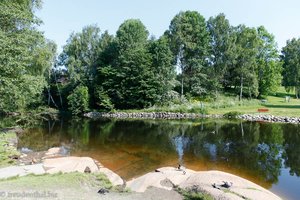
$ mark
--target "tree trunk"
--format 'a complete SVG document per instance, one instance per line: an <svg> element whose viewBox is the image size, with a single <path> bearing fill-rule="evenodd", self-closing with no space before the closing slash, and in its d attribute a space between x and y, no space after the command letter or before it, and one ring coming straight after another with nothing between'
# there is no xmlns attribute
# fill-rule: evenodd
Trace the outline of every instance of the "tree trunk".
<svg viewBox="0 0 300 200"><path fill-rule="evenodd" d="M241 75L241 79L240 82L241 80L240 89L240 94L239 98L240 102L242 99L243 85L243 78Z"/></svg>
<svg viewBox="0 0 300 200"><path fill-rule="evenodd" d="M59 95L60 100L61 108L63 108L63 103L60 89L58 85L57 80L56 73L54 73L54 74L56 85Z"/></svg>
<svg viewBox="0 0 300 200"><path fill-rule="evenodd" d="M183 100L183 75L182 73L181 82L181 103Z"/></svg>

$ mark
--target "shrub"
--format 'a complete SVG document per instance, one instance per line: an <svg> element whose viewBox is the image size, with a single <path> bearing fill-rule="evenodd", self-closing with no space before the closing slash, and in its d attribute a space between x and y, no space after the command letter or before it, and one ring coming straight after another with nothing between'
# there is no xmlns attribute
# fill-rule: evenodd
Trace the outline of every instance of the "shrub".
<svg viewBox="0 0 300 200"><path fill-rule="evenodd" d="M225 113L223 116L226 118L236 118L243 113L237 111L233 111L231 112Z"/></svg>
<svg viewBox="0 0 300 200"><path fill-rule="evenodd" d="M78 115L82 114L87 111L88 111L89 99L89 97L88 88L85 86L78 85L68 97L67 99L68 99L69 110L71 111L73 115Z"/></svg>
<svg viewBox="0 0 300 200"><path fill-rule="evenodd" d="M99 107L105 111L112 111L114 108L113 102L112 104L110 97L107 94L103 89L102 87L98 87L100 88L96 88L95 95L96 101L97 101L96 103Z"/></svg>

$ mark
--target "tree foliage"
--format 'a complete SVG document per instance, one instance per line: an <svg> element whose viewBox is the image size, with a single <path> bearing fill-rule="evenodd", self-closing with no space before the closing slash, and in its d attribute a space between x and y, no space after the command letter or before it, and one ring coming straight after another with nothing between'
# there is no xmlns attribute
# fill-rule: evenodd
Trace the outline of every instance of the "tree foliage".
<svg viewBox="0 0 300 200"><path fill-rule="evenodd" d="M282 54L281 58L284 64L283 65L283 84L287 90L292 90L293 88L298 99L300 92L300 39L296 39L294 38L290 40L288 40L286 45L282 50Z"/></svg>
<svg viewBox="0 0 300 200"><path fill-rule="evenodd" d="M52 49L49 44L45 39L42 33L35 28L40 24L40 20L34 16L34 11L41 7L41 2L37 0L20 0L14 1L4 0L0 2L0 85L0 112L10 112L18 110L23 110L36 103L41 98L41 94L46 84L44 74L51 65L54 55Z"/></svg>
<svg viewBox="0 0 300 200"><path fill-rule="evenodd" d="M202 15L195 11L187 11L185 12L181 12L175 16L172 20L167 33L170 39L171 43L170 45L175 57L177 66L179 66L181 74L181 96L185 93L190 93L194 95L200 95L206 92L204 84L206 83L206 76L203 72L203 68L206 66L208 54L209 38L209 34L206 27L206 21ZM184 89L186 90L184 93Z"/></svg>
<svg viewBox="0 0 300 200"><path fill-rule="evenodd" d="M82 114L87 111L88 111L89 105L89 96L88 89L86 86L78 85L68 97L68 100L69 108L73 115L78 115Z"/></svg>
<svg viewBox="0 0 300 200"><path fill-rule="evenodd" d="M268 33L266 29L262 26L261 26L256 30L258 31L259 43L257 59L258 66L257 71L258 80L259 88L259 94L267 95L271 93L275 93L280 85L281 85L282 75L282 64L279 60L279 54L277 48L277 47L274 36L272 34Z"/></svg>
<svg viewBox="0 0 300 200"><path fill-rule="evenodd" d="M14 1L2 0L0 4L0 112L8 112L26 109L41 105L43 99L49 105L63 110L68 109L79 115L90 108L108 111L115 109L137 109L144 108L158 104L163 105L182 102L186 99L210 97L217 98L219 93L229 93L244 98L255 98L260 95L266 95L275 92L281 83L283 72L283 84L288 89L296 88L296 94L300 94L299 77L299 39L291 39L284 48L280 59L274 36L263 27L253 28L244 25L232 26L224 14L220 14L207 20L197 11L187 11L178 13L171 21L168 29L160 38L149 37L149 32L139 19L130 19L123 22L114 36L106 31L102 32L98 26L94 25L85 26L80 32L71 34L56 61L56 46L53 42L46 39L37 29L41 22L35 15L35 10L41 8L41 0L18 0Z"/></svg>

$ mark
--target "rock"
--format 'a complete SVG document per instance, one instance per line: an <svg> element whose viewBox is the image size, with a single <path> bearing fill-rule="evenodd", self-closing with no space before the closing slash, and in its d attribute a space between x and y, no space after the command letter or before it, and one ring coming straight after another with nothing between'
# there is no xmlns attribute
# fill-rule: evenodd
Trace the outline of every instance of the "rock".
<svg viewBox="0 0 300 200"><path fill-rule="evenodd" d="M20 150L22 153L27 154L33 152L32 150L26 147L22 147Z"/></svg>
<svg viewBox="0 0 300 200"><path fill-rule="evenodd" d="M100 188L97 193L102 194L109 193L109 190L108 190L104 188Z"/></svg>
<svg viewBox="0 0 300 200"><path fill-rule="evenodd" d="M45 172L45 171L42 165L43 164L36 164L34 165L16 166L14 166L3 168L0 169L0 179L8 178L16 176L24 176L30 174L37 174L35 175L44 174Z"/></svg>
<svg viewBox="0 0 300 200"><path fill-rule="evenodd" d="M61 172L65 173L70 172L84 172L87 166L88 167L89 167L91 172L94 172L99 171L98 167L95 163L93 159L88 157L77 157L69 156L71 157L67 157L53 158L45 159L43 163L43 166L46 171L46 172L51 174Z"/></svg>
<svg viewBox="0 0 300 200"><path fill-rule="evenodd" d="M84 173L91 173L91 169L88 167L86 167L84 171Z"/></svg>
<svg viewBox="0 0 300 200"><path fill-rule="evenodd" d="M103 167L99 169L99 172L104 173L110 181L114 186L120 185L124 185L124 182L122 178L118 175L112 171L107 168Z"/></svg>
<svg viewBox="0 0 300 200"><path fill-rule="evenodd" d="M69 150L63 146L62 147L58 147L50 148L45 154L42 158L43 159L52 158L65 156L69 155Z"/></svg>
<svg viewBox="0 0 300 200"><path fill-rule="evenodd" d="M227 173L218 171L214 171L198 172L192 170L186 169L187 174L184 177L178 169L170 167L164 167L164 168L157 169L163 173L158 173L152 172L138 178L132 180L127 183L127 187L136 192L145 192L149 186L170 190L172 189L171 185L175 185L182 189L195 190L205 192L211 195L216 199L241 199L242 196L246 199L253 199L276 200L280 200L280 198L274 194L258 185L240 177ZM230 190L231 192L226 191Z"/></svg>

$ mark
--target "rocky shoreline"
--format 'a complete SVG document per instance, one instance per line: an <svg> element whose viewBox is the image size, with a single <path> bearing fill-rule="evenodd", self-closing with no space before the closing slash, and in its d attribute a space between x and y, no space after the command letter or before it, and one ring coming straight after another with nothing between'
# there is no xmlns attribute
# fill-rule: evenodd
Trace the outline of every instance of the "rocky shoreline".
<svg viewBox="0 0 300 200"><path fill-rule="evenodd" d="M140 112L132 113L122 112L108 113L94 112L84 113L84 117L91 118L91 119L106 118L129 119L186 119L209 118L228 118L223 115L216 115L218 114L210 115L190 113L183 113L161 112ZM244 114L235 116L228 117L231 119L239 119L247 121L262 122L286 123L299 124L300 122L300 117L275 116L274 115L264 114Z"/></svg>
<svg viewBox="0 0 300 200"><path fill-rule="evenodd" d="M291 117L283 116L265 115L256 115L248 114L245 114L237 116L238 119L240 119L248 121L253 121L257 122L261 121L266 122L280 123L284 123L299 124L300 122L300 117Z"/></svg>
<svg viewBox="0 0 300 200"><path fill-rule="evenodd" d="M92 112L88 112L90 113L85 113L84 116L90 118L94 119L101 118L119 118L123 119L127 118L136 119L188 119L201 118L205 118L212 117L211 115L207 115L191 113L182 113L162 112L138 112L134 113L120 112L110 113ZM217 116L218 115L214 116L217 117Z"/></svg>
<svg viewBox="0 0 300 200"><path fill-rule="evenodd" d="M150 188L156 188L160 189L160 195L173 191L173 195L177 195L178 188L188 191L199 192L207 194L211 196L215 199L233 200L238 199L253 199L280 200L280 197L265 189L245 179L234 175L219 171L203 171L199 172L184 168L166 167L157 169L144 175L131 180L127 182L114 172L105 167L97 161L89 157L80 157L70 156L69 151L62 146L50 148L48 151L39 152L23 151L19 158L20 164L6 167L4 168L0 168L0 179L5 179L17 176L25 176L31 174L39 175L76 172L87 173L97 173L99 172L105 174L112 185L122 189L121 192L127 188L136 193L130 193L128 197L130 200L137 193L141 193L142 198ZM119 192L115 197L107 195L108 199L118 199L122 197ZM230 183L230 186L223 185L226 182ZM156 194L150 194L152 200ZM174 199L173 197L168 199Z"/></svg>

